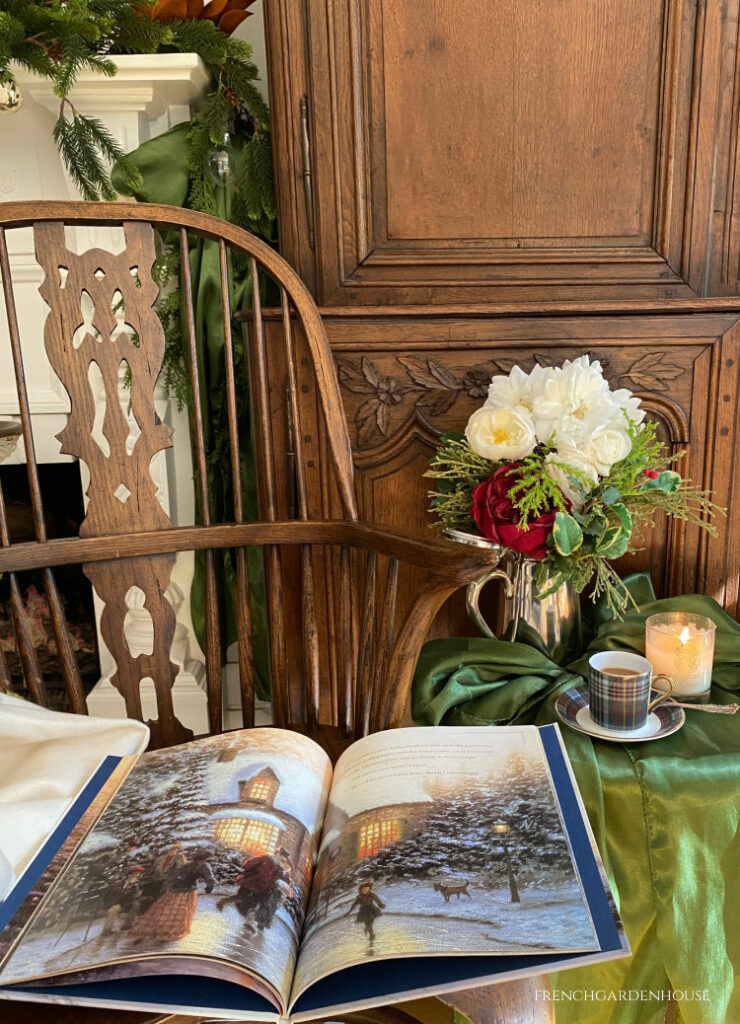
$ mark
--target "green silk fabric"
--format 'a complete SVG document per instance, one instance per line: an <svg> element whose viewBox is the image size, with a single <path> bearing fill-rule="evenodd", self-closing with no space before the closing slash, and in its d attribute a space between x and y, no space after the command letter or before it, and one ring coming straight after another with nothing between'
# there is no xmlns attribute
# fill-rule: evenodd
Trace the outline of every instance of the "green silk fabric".
<svg viewBox="0 0 740 1024"><path fill-rule="evenodd" d="M233 522L234 512L230 450L222 441L227 422L224 343L218 244L191 234L189 242L190 265L205 446L208 465L208 485L211 522ZM141 172L142 182L133 194L138 201L187 207L191 179L186 166L188 121L146 142L126 157ZM262 558L260 549L249 548L248 557L258 696L269 697L269 675ZM223 661L228 647L238 637L236 568L230 550L216 550L213 558L217 585ZM238 420L240 441L239 457L245 519L258 519L257 490L249 416L248 395L245 379L237 379ZM190 601L193 625L201 647L205 650L205 556L203 551L195 552L195 571ZM230 310L247 309L251 302L251 280L246 266L236 266L229 252ZM234 195L233 185L228 184L215 192L218 216L229 222ZM241 366L246 371L243 333L238 324L232 324L233 342L237 377ZM125 191L125 176L114 166L111 179L118 190ZM165 241L179 243L175 233L165 233ZM185 311L183 304L181 335L186 338Z"/></svg>
<svg viewBox="0 0 740 1024"><path fill-rule="evenodd" d="M740 966L740 714L733 716L686 710L686 723L677 733L659 740L628 744L594 740L561 724L561 731L632 949L632 957L550 975L557 1024L662 1024L667 1006L658 993L678 992L677 1019L687 1024L722 1024L740 1020L740 992L734 992L734 978ZM412 699L413 718L420 725L466 725L543 724L557 721L552 705L558 693L587 677L589 654L610 648L644 653L645 619L655 612L678 610L706 615L717 624L711 701L730 704L740 689L740 626L710 597L694 595L656 601L647 576L635 576L625 581L638 602L640 610L618 622L601 607L595 609L593 638L579 660L564 669L527 644L476 638L440 639L425 644L416 670Z"/></svg>

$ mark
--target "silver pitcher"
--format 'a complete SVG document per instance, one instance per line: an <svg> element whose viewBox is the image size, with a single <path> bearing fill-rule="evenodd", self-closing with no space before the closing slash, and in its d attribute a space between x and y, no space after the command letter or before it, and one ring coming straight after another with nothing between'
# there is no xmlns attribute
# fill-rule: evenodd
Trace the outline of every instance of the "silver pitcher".
<svg viewBox="0 0 740 1024"><path fill-rule="evenodd" d="M556 591L541 599L537 595L548 590L549 582L538 584L533 577L537 561L502 547L477 535L455 530L447 530L443 533L448 539L500 552L500 561L477 580L469 585L467 591L467 606L469 617L485 636L497 639L481 612L478 604L482 590L492 580L499 579L504 583L505 595L502 639L525 641L539 648L557 663L566 664L580 653L582 639L580 605L578 595L570 582L563 583Z"/></svg>

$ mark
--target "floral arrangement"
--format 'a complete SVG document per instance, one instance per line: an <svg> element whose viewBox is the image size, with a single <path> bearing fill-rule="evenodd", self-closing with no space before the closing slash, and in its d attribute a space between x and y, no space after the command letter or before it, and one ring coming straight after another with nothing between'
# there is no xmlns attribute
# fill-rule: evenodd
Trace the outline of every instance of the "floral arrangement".
<svg viewBox="0 0 740 1024"><path fill-rule="evenodd" d="M464 434L445 434L426 474L438 480L438 490L431 493L432 509L446 528L476 532L495 543L539 563L535 572L542 598L569 580L580 593L594 579L593 599L603 593L617 615L625 610L630 598L611 562L634 548L631 538L651 525L658 510L716 532L708 519L716 508L707 492L693 486L670 466L684 453L669 455L658 438L655 423L647 421L639 400L627 389L611 390L598 363L584 356L555 368L536 365L529 375L515 366L508 376L493 376L485 404L471 415Z"/></svg>

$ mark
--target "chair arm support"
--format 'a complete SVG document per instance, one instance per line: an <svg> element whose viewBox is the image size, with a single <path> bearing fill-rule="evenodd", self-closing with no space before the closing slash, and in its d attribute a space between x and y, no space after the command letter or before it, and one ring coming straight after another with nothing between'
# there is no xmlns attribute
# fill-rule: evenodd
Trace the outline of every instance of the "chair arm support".
<svg viewBox="0 0 740 1024"><path fill-rule="evenodd" d="M479 548L437 538L420 538L394 529L363 522L348 524L353 535L352 544L427 570L433 576L454 584L456 588L478 579L489 569L497 565L501 557L501 550Z"/></svg>

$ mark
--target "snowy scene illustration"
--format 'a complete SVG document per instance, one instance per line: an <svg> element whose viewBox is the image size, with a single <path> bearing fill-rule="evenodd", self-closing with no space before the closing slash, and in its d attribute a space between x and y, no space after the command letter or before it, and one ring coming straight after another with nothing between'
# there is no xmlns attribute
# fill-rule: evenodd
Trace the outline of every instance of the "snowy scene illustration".
<svg viewBox="0 0 740 1024"><path fill-rule="evenodd" d="M95 968L117 961L180 953L219 957L241 964L263 977L285 1000L292 979L331 774L328 758L311 741L276 730L261 729L204 740L172 750L147 754L138 762L49 894L3 973L3 981Z"/></svg>
<svg viewBox="0 0 740 1024"><path fill-rule="evenodd" d="M536 735L525 732L492 757L473 758L465 746L419 749L419 757L385 755L388 771L374 771L366 754L343 780L339 764L330 801L294 989L294 997L319 974L372 957L443 953L513 953L596 948L595 938Z"/></svg>

